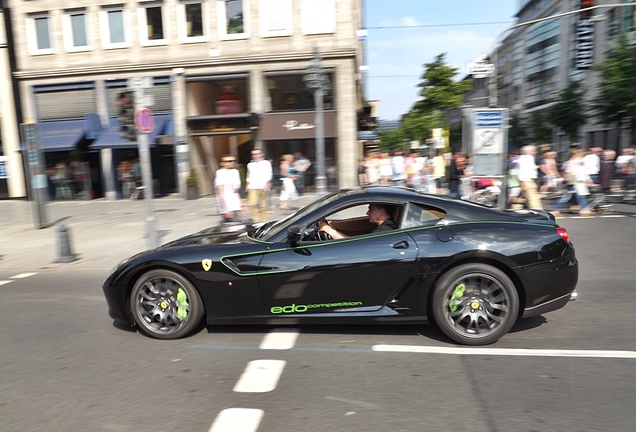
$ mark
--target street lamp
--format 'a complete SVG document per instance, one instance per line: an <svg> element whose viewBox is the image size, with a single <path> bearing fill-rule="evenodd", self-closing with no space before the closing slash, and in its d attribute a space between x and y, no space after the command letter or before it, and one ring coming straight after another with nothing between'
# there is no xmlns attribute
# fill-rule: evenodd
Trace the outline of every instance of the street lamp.
<svg viewBox="0 0 636 432"><path fill-rule="evenodd" d="M316 158L317 174L315 182L317 196L324 196L327 192L327 181L325 173L325 153L324 130L324 122L323 101L324 97L330 90L330 82L321 65L321 58L318 48L314 46L314 57L311 63L305 72L303 80L307 88L313 92L316 110L315 114L316 146Z"/></svg>

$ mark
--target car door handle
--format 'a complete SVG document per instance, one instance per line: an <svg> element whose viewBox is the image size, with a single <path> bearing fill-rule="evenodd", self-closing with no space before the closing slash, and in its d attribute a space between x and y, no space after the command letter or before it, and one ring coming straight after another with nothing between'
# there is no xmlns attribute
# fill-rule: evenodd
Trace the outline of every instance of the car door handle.
<svg viewBox="0 0 636 432"><path fill-rule="evenodd" d="M403 241L398 242L393 244L392 247L395 249L408 249L409 245L408 242L403 240Z"/></svg>

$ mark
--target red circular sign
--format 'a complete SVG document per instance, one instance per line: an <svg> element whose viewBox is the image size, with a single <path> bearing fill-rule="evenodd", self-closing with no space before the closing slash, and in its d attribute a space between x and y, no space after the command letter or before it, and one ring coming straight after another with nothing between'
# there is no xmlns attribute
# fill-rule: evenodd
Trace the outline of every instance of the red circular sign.
<svg viewBox="0 0 636 432"><path fill-rule="evenodd" d="M153 131L155 126L155 120L153 115L151 111L147 108L143 108L136 111L135 116L135 125L137 129L141 133L149 133Z"/></svg>

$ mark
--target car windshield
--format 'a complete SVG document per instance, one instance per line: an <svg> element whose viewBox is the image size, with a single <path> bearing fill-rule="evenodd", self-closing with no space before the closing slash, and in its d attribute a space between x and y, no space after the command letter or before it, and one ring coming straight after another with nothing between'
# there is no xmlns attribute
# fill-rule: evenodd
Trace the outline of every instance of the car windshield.
<svg viewBox="0 0 636 432"><path fill-rule="evenodd" d="M266 223L251 233L249 236L255 239L267 241L282 230L293 225L300 220L306 215L339 198L340 196L339 192L334 192L301 208L297 211L277 221Z"/></svg>

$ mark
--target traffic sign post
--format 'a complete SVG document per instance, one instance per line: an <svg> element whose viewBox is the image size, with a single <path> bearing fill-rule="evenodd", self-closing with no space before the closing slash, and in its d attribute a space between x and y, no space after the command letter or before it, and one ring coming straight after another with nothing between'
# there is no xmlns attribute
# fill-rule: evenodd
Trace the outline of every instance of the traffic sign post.
<svg viewBox="0 0 636 432"><path fill-rule="evenodd" d="M153 132L155 125L155 120L151 111L145 106L147 102L145 89L152 88L153 84L153 77L136 77L128 80L128 86L134 91L135 109L135 126L137 130L137 140L142 178L143 188L143 194L146 210L146 234L149 248L156 248L159 244L158 234L155 225L155 219L152 202L154 195L148 133Z"/></svg>

